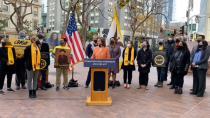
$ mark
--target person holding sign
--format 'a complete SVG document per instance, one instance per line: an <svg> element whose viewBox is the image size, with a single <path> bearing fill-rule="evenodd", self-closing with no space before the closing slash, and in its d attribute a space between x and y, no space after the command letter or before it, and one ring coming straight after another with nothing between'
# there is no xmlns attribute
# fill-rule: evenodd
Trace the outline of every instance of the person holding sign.
<svg viewBox="0 0 210 118"><path fill-rule="evenodd" d="M163 87L163 82L165 79L165 71L167 71L166 67L162 67L165 66L166 62L167 64L167 51L164 45L163 40L160 40L159 43L159 47L155 49L157 50L155 51L164 51L166 55L165 55L163 63L164 65L159 65L161 66L157 67L158 81L154 86L157 87Z"/></svg>
<svg viewBox="0 0 210 118"><path fill-rule="evenodd" d="M69 89L68 84L68 69L70 62L70 56L71 54L70 49L67 45L66 47L67 39L65 38L61 38L60 41L60 46L56 46L54 49L54 50L52 54L52 58L53 56L55 60L56 76L56 90L57 92L60 88L61 80L61 73L63 73L63 78L64 80L63 85L64 85L63 89L67 89L67 90ZM69 51L69 59L67 56L67 60L64 54L67 51Z"/></svg>
<svg viewBox="0 0 210 118"><path fill-rule="evenodd" d="M32 44L26 47L24 51L24 59L26 64L27 78L27 87L29 91L29 97L31 98L35 98L37 97L36 93L37 83L38 76L40 68L40 64L41 56L40 51L37 45L39 41L38 37L34 36L31 37L31 42Z"/></svg>
<svg viewBox="0 0 210 118"><path fill-rule="evenodd" d="M145 89L148 90L147 84L148 86L148 79L150 78L148 78L150 70L152 59L152 51L150 50L150 46L147 40L146 40L144 41L143 42L142 47L138 52L137 60L139 69L139 87L138 85L137 89L141 89L141 86L144 85L145 85Z"/></svg>
<svg viewBox="0 0 210 118"><path fill-rule="evenodd" d="M116 61L116 67L114 68L109 68L109 78L108 76L109 80L112 72L112 76L113 82L112 86L113 90L115 87L116 73L119 73L119 60L121 53L121 51L120 46L119 46L115 44L117 40L113 37L110 39L110 45L108 46L110 53L110 58L114 58Z"/></svg>
<svg viewBox="0 0 210 118"><path fill-rule="evenodd" d="M16 53L15 55L15 50L14 48L9 41L9 40L4 38L4 39L1 40L2 46L0 49L0 94L4 94L4 92L2 91L4 83L5 77L7 74L7 91L13 91L15 90L11 89L12 76L15 72L15 62L16 56L15 58Z"/></svg>
<svg viewBox="0 0 210 118"><path fill-rule="evenodd" d="M47 90L45 86L48 73L48 67L50 64L49 48L49 45L43 41L45 39L44 35L40 34L37 35L38 39L39 37L39 42L38 40L37 44L40 50L41 54L42 55L48 56L44 58L42 56L42 61L41 62L43 61L44 62L40 64L42 64L40 69L41 69L39 73L42 75L38 77L40 78L38 79L39 81L41 76L42 77L41 80L41 89L46 91Z"/></svg>
<svg viewBox="0 0 210 118"><path fill-rule="evenodd" d="M124 88L125 88L129 89L130 87L131 82L132 78L132 71L136 70L135 69L135 63L134 61L136 57L136 51L133 46L133 42L131 41L127 41L127 46L123 51L123 55L122 53L123 60L122 67L121 67L123 70L124 86ZM127 84L127 80L128 78L128 82Z"/></svg>
<svg viewBox="0 0 210 118"><path fill-rule="evenodd" d="M187 45L184 41L180 41L178 46L177 49L176 49L171 57L170 62L169 68L171 72L173 75L175 82L175 89L174 94L182 94L182 89L184 81L184 76L187 74L190 63L190 52Z"/></svg>

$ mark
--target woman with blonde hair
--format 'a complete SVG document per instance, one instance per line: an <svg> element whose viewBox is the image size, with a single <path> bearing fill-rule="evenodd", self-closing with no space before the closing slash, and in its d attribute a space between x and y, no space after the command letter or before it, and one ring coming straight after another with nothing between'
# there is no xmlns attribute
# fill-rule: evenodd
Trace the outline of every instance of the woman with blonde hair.
<svg viewBox="0 0 210 118"><path fill-rule="evenodd" d="M41 58L40 51L37 45L37 44L39 41L38 37L34 36L31 37L31 42L32 44L26 47L24 51L24 59L26 64L27 78L27 87L29 91L29 96L30 98L34 98L38 97L36 95L37 81L40 68L40 62Z"/></svg>
<svg viewBox="0 0 210 118"><path fill-rule="evenodd" d="M13 46L11 44L8 39L5 38L1 40L2 47L0 49L0 94L4 94L4 91L2 91L4 83L5 77L7 74L7 91L13 91L15 90L11 89L12 76L15 72L15 62L16 56L15 58L16 53L15 55L15 50Z"/></svg>

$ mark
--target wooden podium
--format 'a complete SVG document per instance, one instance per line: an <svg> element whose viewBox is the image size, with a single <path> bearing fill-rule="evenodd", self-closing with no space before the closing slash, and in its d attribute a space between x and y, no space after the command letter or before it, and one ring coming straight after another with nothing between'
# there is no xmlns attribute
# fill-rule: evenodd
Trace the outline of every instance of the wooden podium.
<svg viewBox="0 0 210 118"><path fill-rule="evenodd" d="M115 67L116 63L114 59L85 59L84 62L84 67L91 67L91 95L89 96L87 96L86 105L112 105L112 101L111 97L108 97L108 67Z"/></svg>

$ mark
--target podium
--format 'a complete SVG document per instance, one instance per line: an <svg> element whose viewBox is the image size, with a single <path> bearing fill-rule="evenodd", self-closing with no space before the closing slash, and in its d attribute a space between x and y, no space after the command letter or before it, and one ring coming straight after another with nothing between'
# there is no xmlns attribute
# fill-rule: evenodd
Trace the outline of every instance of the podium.
<svg viewBox="0 0 210 118"><path fill-rule="evenodd" d="M114 59L84 59L84 67L90 67L91 69L91 85L90 90L91 88L91 95L89 96L87 96L86 105L112 105L112 101L111 97L112 96L108 97L108 68L111 67L116 67L116 60Z"/></svg>

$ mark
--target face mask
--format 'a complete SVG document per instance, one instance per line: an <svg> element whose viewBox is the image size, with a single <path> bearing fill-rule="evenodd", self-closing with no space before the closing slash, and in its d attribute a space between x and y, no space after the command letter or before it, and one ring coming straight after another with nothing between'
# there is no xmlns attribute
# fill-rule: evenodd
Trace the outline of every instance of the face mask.
<svg viewBox="0 0 210 118"><path fill-rule="evenodd" d="M97 40L94 40L94 43L97 43Z"/></svg>
<svg viewBox="0 0 210 118"><path fill-rule="evenodd" d="M162 45L164 43L160 42L159 41L159 45Z"/></svg>
<svg viewBox="0 0 210 118"><path fill-rule="evenodd" d="M203 45L198 45L198 48L202 48Z"/></svg>
<svg viewBox="0 0 210 118"><path fill-rule="evenodd" d="M114 41L111 41L110 44L114 44Z"/></svg>
<svg viewBox="0 0 210 118"><path fill-rule="evenodd" d="M145 48L147 46L144 44L142 44L142 48Z"/></svg>
<svg viewBox="0 0 210 118"><path fill-rule="evenodd" d="M60 42L60 45L63 45L63 42Z"/></svg>
<svg viewBox="0 0 210 118"><path fill-rule="evenodd" d="M172 39L172 38L168 38L170 42Z"/></svg>
<svg viewBox="0 0 210 118"><path fill-rule="evenodd" d="M180 42L179 39L176 39L176 43L179 43Z"/></svg>
<svg viewBox="0 0 210 118"><path fill-rule="evenodd" d="M6 42L2 42L2 43L3 48L6 44Z"/></svg>
<svg viewBox="0 0 210 118"><path fill-rule="evenodd" d="M198 43L202 42L200 41L202 40L197 40Z"/></svg>
<svg viewBox="0 0 210 118"><path fill-rule="evenodd" d="M100 44L99 47L102 47L102 44Z"/></svg>
<svg viewBox="0 0 210 118"><path fill-rule="evenodd" d="M36 40L36 44L39 45L40 43L39 39L37 42Z"/></svg>
<svg viewBox="0 0 210 118"><path fill-rule="evenodd" d="M40 42L41 44L43 41L43 39L39 40Z"/></svg>
<svg viewBox="0 0 210 118"><path fill-rule="evenodd" d="M132 45L128 44L127 43L127 47L130 47Z"/></svg>
<svg viewBox="0 0 210 118"><path fill-rule="evenodd" d="M178 48L178 50L182 50L183 48L183 47L179 45Z"/></svg>

